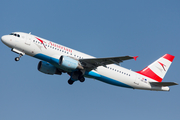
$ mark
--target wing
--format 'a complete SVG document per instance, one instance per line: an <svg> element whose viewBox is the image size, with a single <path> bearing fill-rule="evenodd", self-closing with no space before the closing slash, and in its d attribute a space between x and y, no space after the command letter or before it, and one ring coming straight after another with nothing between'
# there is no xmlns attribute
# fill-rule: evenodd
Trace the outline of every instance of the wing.
<svg viewBox="0 0 180 120"><path fill-rule="evenodd" d="M99 66L105 66L109 64L115 64L119 65L119 63L124 61L126 60L133 59L137 60L135 59L139 56L130 57L132 56L124 56L120 57L116 57L102 58L97 58L85 59L81 59L79 60L85 69L90 70L97 68Z"/></svg>

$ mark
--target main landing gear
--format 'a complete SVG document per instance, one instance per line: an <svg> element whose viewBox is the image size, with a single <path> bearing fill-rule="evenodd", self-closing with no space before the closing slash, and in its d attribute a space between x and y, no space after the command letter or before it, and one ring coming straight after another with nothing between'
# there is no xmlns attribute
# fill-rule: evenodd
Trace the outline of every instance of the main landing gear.
<svg viewBox="0 0 180 120"><path fill-rule="evenodd" d="M78 77L78 79L80 82L84 82L85 80L84 76L82 75Z"/></svg>
<svg viewBox="0 0 180 120"><path fill-rule="evenodd" d="M79 82L84 82L85 80L83 73L79 70L80 71L76 71L72 73L71 72L71 77L68 81L69 84L71 85L77 80L81 81Z"/></svg>
<svg viewBox="0 0 180 120"><path fill-rule="evenodd" d="M71 85L75 82L72 80L71 81L71 77L68 81L69 85Z"/></svg>

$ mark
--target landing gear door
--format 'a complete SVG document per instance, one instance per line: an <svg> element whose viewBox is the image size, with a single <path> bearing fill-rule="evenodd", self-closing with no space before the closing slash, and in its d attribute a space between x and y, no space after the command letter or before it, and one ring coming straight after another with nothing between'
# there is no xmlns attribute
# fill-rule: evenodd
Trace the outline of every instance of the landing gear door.
<svg viewBox="0 0 180 120"><path fill-rule="evenodd" d="M32 37L30 33L26 35L26 39L25 43L26 45L30 45L32 40Z"/></svg>

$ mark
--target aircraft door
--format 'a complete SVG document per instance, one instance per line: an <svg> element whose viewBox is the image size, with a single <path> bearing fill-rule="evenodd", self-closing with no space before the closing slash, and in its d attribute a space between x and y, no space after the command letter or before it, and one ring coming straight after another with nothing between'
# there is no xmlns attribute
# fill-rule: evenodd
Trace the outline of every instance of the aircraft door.
<svg viewBox="0 0 180 120"><path fill-rule="evenodd" d="M32 40L32 37L30 33L26 35L26 39L25 43L26 45L30 45Z"/></svg>
<svg viewBox="0 0 180 120"><path fill-rule="evenodd" d="M135 79L134 84L139 85L141 79L141 75L137 74Z"/></svg>

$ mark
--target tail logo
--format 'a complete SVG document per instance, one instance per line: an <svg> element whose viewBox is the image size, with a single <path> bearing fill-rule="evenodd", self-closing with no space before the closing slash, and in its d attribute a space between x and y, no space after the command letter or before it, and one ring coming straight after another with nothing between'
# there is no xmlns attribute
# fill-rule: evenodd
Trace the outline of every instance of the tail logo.
<svg viewBox="0 0 180 120"><path fill-rule="evenodd" d="M44 43L44 41L36 37L36 39L37 39L41 42L45 49L47 49Z"/></svg>
<svg viewBox="0 0 180 120"><path fill-rule="evenodd" d="M166 70L165 69L166 65L158 61L158 62L162 67L164 70L165 72Z"/></svg>

